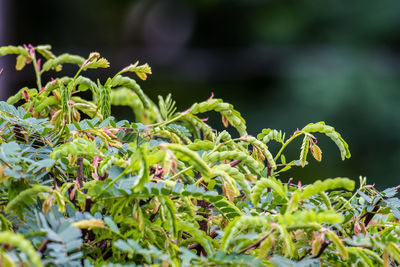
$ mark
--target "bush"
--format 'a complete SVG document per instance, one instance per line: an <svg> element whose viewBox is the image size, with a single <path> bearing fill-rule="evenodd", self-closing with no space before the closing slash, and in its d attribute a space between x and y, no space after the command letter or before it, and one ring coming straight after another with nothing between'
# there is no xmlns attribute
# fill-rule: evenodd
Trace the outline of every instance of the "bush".
<svg viewBox="0 0 400 267"><path fill-rule="evenodd" d="M334 128L322 122L308 124L302 130L297 130L288 138L279 130L265 129L255 137L247 134L245 121L232 105L212 96L206 101L194 104L186 111L178 112L170 95L158 98L158 105L149 99L135 80L127 76L131 71L144 81L151 72L149 65L136 63L125 68L104 83L95 82L82 75L87 69L106 68L110 64L97 53L91 53L87 59L67 53L56 57L49 46L9 46L0 48L0 55L17 54L17 71L32 63L36 76L37 88L24 87L6 102L0 102L0 119L1 139L0 154L1 204L0 225L1 261L4 266L30 262L34 266L150 266L320 266L368 266L400 264L399 199L395 197L398 188L390 188L380 192L362 178L355 193L355 182L346 178L325 179L306 186L283 181L285 171L295 167L305 167L309 157L321 162L322 156L315 134L324 134L336 144L343 160L350 157L348 145ZM228 131L216 132L199 115L211 111L221 113L223 126L237 130L237 137L232 137ZM61 71L64 64L73 64L79 66L75 77L60 77L42 84L42 74L49 71ZM136 122L116 121L111 115L111 106L129 106L134 112ZM298 160L289 160L284 157L287 146L296 138L303 138ZM275 141L281 149L273 156L267 145ZM84 99L90 92L92 100Z"/></svg>

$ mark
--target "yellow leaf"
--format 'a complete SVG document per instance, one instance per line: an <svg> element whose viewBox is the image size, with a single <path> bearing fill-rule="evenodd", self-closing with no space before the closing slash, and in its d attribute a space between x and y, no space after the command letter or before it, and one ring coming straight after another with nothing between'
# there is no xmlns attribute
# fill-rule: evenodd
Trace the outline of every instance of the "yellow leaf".
<svg viewBox="0 0 400 267"><path fill-rule="evenodd" d="M320 235L317 234L316 233L313 241L312 244L312 255L315 256L319 253L320 250L322 245L322 242L324 239L322 235L322 239Z"/></svg>
<svg viewBox="0 0 400 267"><path fill-rule="evenodd" d="M137 72L136 73L137 75L140 79L145 80L147 79L147 75L145 73Z"/></svg>
<svg viewBox="0 0 400 267"><path fill-rule="evenodd" d="M336 247L338 250L340 255L343 260L348 260L349 258L348 252L347 251L344 245L340 239L333 231L329 230L326 233L327 236L332 242Z"/></svg>
<svg viewBox="0 0 400 267"><path fill-rule="evenodd" d="M139 66L135 66L138 64L132 65L132 67L127 71L134 71L140 79L145 80L147 79L147 74L152 74L152 72L150 67L147 63Z"/></svg>
<svg viewBox="0 0 400 267"><path fill-rule="evenodd" d="M18 70L18 71L23 69L25 66L27 62L27 58L25 56L21 55L20 54L17 58L16 63L16 70Z"/></svg>
<svg viewBox="0 0 400 267"><path fill-rule="evenodd" d="M312 143L310 147L310 150L313 156L316 160L320 162L322 159L322 152L321 150L316 144Z"/></svg>
<svg viewBox="0 0 400 267"><path fill-rule="evenodd" d="M227 197L229 201L233 202L235 196L235 192L234 191L230 184L224 181L224 179L222 179L222 188L224 193Z"/></svg>
<svg viewBox="0 0 400 267"><path fill-rule="evenodd" d="M92 219L90 220L83 220L76 222L72 223L72 225L80 229L97 228L104 228L104 223L102 220Z"/></svg>
<svg viewBox="0 0 400 267"><path fill-rule="evenodd" d="M225 128L226 128L230 125L229 124L227 117L224 115L222 115L222 122Z"/></svg>
<svg viewBox="0 0 400 267"><path fill-rule="evenodd" d="M3 267L16 267L15 263L13 261L9 255L3 251L0 252L1 258L0 256L0 261Z"/></svg>
<svg viewBox="0 0 400 267"><path fill-rule="evenodd" d="M271 235L264 240L262 242L260 245L260 247L257 258L259 259L263 259L266 258L270 250L270 249L274 247L275 243L274 239L272 235Z"/></svg>

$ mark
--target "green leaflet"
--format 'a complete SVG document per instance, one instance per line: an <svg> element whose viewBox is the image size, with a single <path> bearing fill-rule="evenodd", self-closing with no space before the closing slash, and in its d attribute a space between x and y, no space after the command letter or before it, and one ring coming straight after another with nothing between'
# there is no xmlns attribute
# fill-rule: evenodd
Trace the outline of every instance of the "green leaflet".
<svg viewBox="0 0 400 267"><path fill-rule="evenodd" d="M60 101L54 96L50 96L48 97L47 97L37 105L35 106L34 111L36 112L40 112L44 109L53 105L55 105L59 103Z"/></svg>
<svg viewBox="0 0 400 267"><path fill-rule="evenodd" d="M178 196L189 197L200 200L204 200L208 202L213 203L214 207L217 211L222 213L225 217L230 219L241 215L242 213L233 203L228 201L223 195L219 195L214 191L205 191L204 188L193 185L189 185L185 187L182 184L178 183L172 189L167 185L162 182L154 183L150 182L140 191L137 193L146 196L157 196L161 195L168 196Z"/></svg>
<svg viewBox="0 0 400 267"><path fill-rule="evenodd" d="M99 169L99 174L103 176L104 174L105 176L106 171L110 169L118 160L119 159L113 156L107 156L107 157L103 159L99 166L98 171Z"/></svg>
<svg viewBox="0 0 400 267"><path fill-rule="evenodd" d="M316 223L320 224L325 223L332 224L339 223L343 222L344 219L342 215L337 213L333 211L324 211L316 213L315 211L311 210L302 210L304 211L291 212L283 214L283 218L285 225L289 226L296 225L303 225L312 223Z"/></svg>
<svg viewBox="0 0 400 267"><path fill-rule="evenodd" d="M42 67L42 71L41 72L49 71L50 69L54 69L58 71L62 70L61 69L60 65L68 63L69 64L74 64L80 66L82 65L85 60L82 56L73 55L65 53L55 58L50 59L45 62Z"/></svg>
<svg viewBox="0 0 400 267"><path fill-rule="evenodd" d="M51 51L52 48L51 45L39 45L35 47L35 50L40 54L46 59L52 59L56 57Z"/></svg>
<svg viewBox="0 0 400 267"><path fill-rule="evenodd" d="M16 70L18 70L18 71L23 69L25 66L27 61L27 57L22 55L18 55L16 62Z"/></svg>
<svg viewBox="0 0 400 267"><path fill-rule="evenodd" d="M109 85L108 86L108 81L103 87L98 81L99 95L99 100L98 105L100 105L100 109L103 120L111 116L111 89Z"/></svg>
<svg viewBox="0 0 400 267"><path fill-rule="evenodd" d="M161 204L161 206L163 210L164 215L166 216L169 228L169 232L173 235L171 236L175 238L177 235L178 228L177 227L177 219L175 215L176 211L174 204L169 198L168 196L159 196L158 198Z"/></svg>
<svg viewBox="0 0 400 267"><path fill-rule="evenodd" d="M349 253L355 255L362 264L364 266L370 267L374 267L375 266L371 259L367 256L364 249L353 247L348 247L346 248ZM383 260L382 263L380 264L383 264Z"/></svg>
<svg viewBox="0 0 400 267"><path fill-rule="evenodd" d="M128 77L120 76L121 75L118 76L113 78L110 84L110 87L118 87L122 86L123 87L128 88L135 92L141 101L145 109L150 108L150 104L147 98L140 87L136 82L136 81Z"/></svg>
<svg viewBox="0 0 400 267"><path fill-rule="evenodd" d="M67 84L72 81L72 78L68 77L61 77L63 78L58 78L52 81L50 81L46 84L44 90L38 94L41 96L48 96L52 91L57 89L61 87L59 86L62 85Z"/></svg>
<svg viewBox="0 0 400 267"><path fill-rule="evenodd" d="M328 196L325 192L319 192L319 194L321 197L325 205L328 210L332 210L332 205L330 200Z"/></svg>
<svg viewBox="0 0 400 267"><path fill-rule="evenodd" d="M146 183L150 181L149 167L147 157L147 144L144 144L138 147L139 166L139 169L138 178L135 183L132 187L135 191L138 191L138 189L142 189ZM133 155L131 159L131 160L133 164L134 160L135 155Z"/></svg>
<svg viewBox="0 0 400 267"><path fill-rule="evenodd" d="M226 130L222 130L224 131L220 132L218 136L217 135L216 143L224 142L228 141L232 139L230 134Z"/></svg>
<svg viewBox="0 0 400 267"><path fill-rule="evenodd" d="M329 230L326 233L327 237L329 238L339 251L340 255L343 260L347 260L349 257L348 252L345 247L341 240L340 239L333 231Z"/></svg>
<svg viewBox="0 0 400 267"><path fill-rule="evenodd" d="M94 52L89 55L89 57L84 63L81 67L82 70L92 69L103 68L108 68L109 66L109 62L104 58L100 58L100 56L98 53Z"/></svg>
<svg viewBox="0 0 400 267"><path fill-rule="evenodd" d="M283 224L274 224L273 227L278 229L279 233L280 233L284 243L284 246L285 256L290 258L293 257L295 248L289 233ZM278 217L278 221L280 219L282 219Z"/></svg>
<svg viewBox="0 0 400 267"><path fill-rule="evenodd" d="M175 101L172 100L171 95L172 94L168 94L164 101L164 99L162 96L158 96L159 101L160 113L164 120L168 120L173 117L174 114L176 110Z"/></svg>
<svg viewBox="0 0 400 267"><path fill-rule="evenodd" d="M9 255L5 252L4 251L0 251L0 257L2 261L3 266L6 267L16 267L16 265Z"/></svg>
<svg viewBox="0 0 400 267"><path fill-rule="evenodd" d="M216 169L218 169L223 171L229 175L231 177L239 184L245 195L249 200L252 200L251 195L251 189L245 178L244 174L243 174L236 168L232 167L228 164L221 164L214 167L213 166L213 170Z"/></svg>
<svg viewBox="0 0 400 267"><path fill-rule="evenodd" d="M389 252L390 256L394 258L397 262L398 263L400 263L400 248L395 243L391 242L390 242L386 245L385 249Z"/></svg>
<svg viewBox="0 0 400 267"><path fill-rule="evenodd" d="M300 197L301 193L299 191L295 191L292 195L292 196L287 205L287 206L286 210L285 215L289 213L291 213L297 210L300 203Z"/></svg>
<svg viewBox="0 0 400 267"><path fill-rule="evenodd" d="M123 252L127 252L132 255L133 254L144 256L145 261L149 263L152 263L151 259L153 258L161 260L173 266L169 255L160 250L156 247L155 246L150 244L148 249L141 246L134 240L133 239L129 239L126 241L120 239L114 242L113 241L113 246L117 249ZM110 265L112 264L107 264L107 266L114 267L121 266L120 264Z"/></svg>
<svg viewBox="0 0 400 267"><path fill-rule="evenodd" d="M318 180L311 185L310 185L305 188L301 195L301 199L307 199L311 196L318 193L330 190L334 190L336 189L343 188L349 191L355 190L354 189L355 185L354 181L347 178L330 178L323 181Z"/></svg>
<svg viewBox="0 0 400 267"><path fill-rule="evenodd" d="M185 143L189 145L193 143L192 142L189 137L191 136L191 135L188 129L185 127L178 125L174 124L170 124L162 128L178 136L182 142L183 143ZM193 148L192 150L194 150Z"/></svg>
<svg viewBox="0 0 400 267"><path fill-rule="evenodd" d="M97 107L93 102L88 101L84 100L79 97L75 96L74 96L71 98L73 102L75 103L71 106L89 116L91 118L97 117L101 118L102 115L98 112Z"/></svg>
<svg viewBox="0 0 400 267"><path fill-rule="evenodd" d="M197 153L193 151L182 145L176 144L169 144L167 145L163 145L163 146L172 151L173 151L176 156L181 160L188 163L189 165L193 165L204 177L205 178L210 178L212 174L211 170L207 164L203 161Z"/></svg>
<svg viewBox="0 0 400 267"><path fill-rule="evenodd" d="M237 217L233 220L226 226L224 230L224 234L221 239L221 249L226 252L228 250L230 242L231 242L235 235L239 232L246 229L253 227L253 228L257 227L260 230L264 228L270 228L269 220L266 218L261 217L257 216L240 216L242 217Z"/></svg>
<svg viewBox="0 0 400 267"><path fill-rule="evenodd" d="M70 81L67 86L61 85L60 88L61 100L62 112L63 116L67 123L70 123L71 121L71 110L69 102L71 95L72 89L72 85Z"/></svg>
<svg viewBox="0 0 400 267"><path fill-rule="evenodd" d="M268 177L270 178L262 178L256 182L256 183L252 190L252 199L254 204L257 205L260 199L262 193L264 189L268 188L272 189L282 197L286 199L287 199L286 192L285 194L286 189L285 188L280 181L272 177Z"/></svg>
<svg viewBox="0 0 400 267"><path fill-rule="evenodd" d="M207 151L208 150L212 150L214 147L214 143L208 140L201 140L197 139L192 143L187 146L187 147L192 150L197 151L203 150Z"/></svg>
<svg viewBox="0 0 400 267"><path fill-rule="evenodd" d="M19 101L24 98L24 92L25 90L29 90L29 88L27 87L23 87L25 88L20 89L15 95L11 96L7 99L7 104L8 104L12 105L17 103Z"/></svg>
<svg viewBox="0 0 400 267"><path fill-rule="evenodd" d="M10 54L14 54L26 56L28 57L29 55L28 51L23 47L21 46L2 46L4 47L0 47L0 57L3 56Z"/></svg>
<svg viewBox="0 0 400 267"><path fill-rule="evenodd" d="M9 230L12 226L12 223L7 220L3 214L0 214L0 233L1 231L5 231Z"/></svg>
<svg viewBox="0 0 400 267"><path fill-rule="evenodd" d="M96 83L95 83L91 80L90 79L83 76L79 76L75 79L74 86L78 86L79 90L80 91L82 92L87 90L87 89L91 90L93 96L97 95L98 89Z"/></svg>
<svg viewBox="0 0 400 267"><path fill-rule="evenodd" d="M268 129L263 129L261 133L257 135L257 139L262 141L262 142L266 144L272 140L273 140L279 143L283 144L285 139L285 134L282 134L282 131L278 131L274 129L266 128Z"/></svg>
<svg viewBox="0 0 400 267"><path fill-rule="evenodd" d="M233 105L226 103L224 103L222 99L210 99L203 102L193 104L189 111L193 114L204 113L210 111L215 111L221 113L221 115L226 117L230 124L235 127L241 136L247 135L245 121L241 116L241 115L238 111L234 110Z"/></svg>
<svg viewBox="0 0 400 267"><path fill-rule="evenodd" d="M247 141L254 146L256 146L263 154L267 160L269 164L269 166L273 169L277 169L276 164L270 151L269 151L267 146L262 142L258 140L254 137L246 137Z"/></svg>
<svg viewBox="0 0 400 267"><path fill-rule="evenodd" d="M198 131L202 132L204 136L204 139L212 141L216 140L215 139L215 135L212 130L210 126L209 126L196 116L191 114L186 114L180 119L188 123L192 128L196 139L200 138Z"/></svg>
<svg viewBox="0 0 400 267"><path fill-rule="evenodd" d="M216 152L209 153L206 157L207 162L214 162L226 160L240 160L248 167L251 172L255 174L259 174L261 168L262 169L263 168L263 164L247 154L247 153L239 151L226 151L220 152L216 151Z"/></svg>
<svg viewBox="0 0 400 267"><path fill-rule="evenodd" d="M95 154L96 152L96 145L94 141L85 139L83 138L77 138L70 142L66 143L54 148L53 152L48 156L52 159L58 159L66 157L69 155L73 155L80 156L84 155L91 156Z"/></svg>
<svg viewBox="0 0 400 267"><path fill-rule="evenodd" d="M340 134L336 132L331 132L333 133L326 133L326 135L332 139L338 147L341 153L341 156L342 160L345 160L345 158L350 158L351 156L351 154L349 150L348 145L343 139L340 135Z"/></svg>
<svg viewBox="0 0 400 267"><path fill-rule="evenodd" d="M175 133L166 129L162 129L158 127L157 127L153 129L156 133L153 135L164 138L169 139L171 143L184 144L184 143L179 136Z"/></svg>
<svg viewBox="0 0 400 267"><path fill-rule="evenodd" d="M213 174L221 177L223 190L226 195L228 199L228 200L233 201L235 197L237 197L240 193L238 187L237 189L236 181L227 173L223 170L219 168L213 168Z"/></svg>
<svg viewBox="0 0 400 267"><path fill-rule="evenodd" d="M303 131L309 133L316 132L325 133L328 137L332 139L338 147L340 151L342 160L352 157L348 147L348 144L346 143L338 132L336 132L334 128L328 125L325 125L325 123L321 121L322 122L315 123L311 123L305 126L302 130Z"/></svg>
<svg viewBox="0 0 400 267"><path fill-rule="evenodd" d="M34 249L31 243L25 239L23 235L19 234L17 234L7 231L3 232L0 232L0 243L8 244L12 245L16 247L24 253L27 257L32 265L36 267L42 267L43 265L41 261L39 256Z"/></svg>
<svg viewBox="0 0 400 267"><path fill-rule="evenodd" d="M32 188L27 189L21 192L7 204L6 208L6 212L10 212L14 210L19 210L23 208L26 205L30 204L34 202L34 198L38 193L45 192L51 192L52 190L51 188L47 186L37 185L33 185ZM17 209L18 206L21 208Z"/></svg>
<svg viewBox="0 0 400 267"><path fill-rule="evenodd" d="M302 167L304 167L306 164L306 160L309 148L309 145L310 141L308 136L306 135L305 135L303 140L301 148L300 157L299 159Z"/></svg>

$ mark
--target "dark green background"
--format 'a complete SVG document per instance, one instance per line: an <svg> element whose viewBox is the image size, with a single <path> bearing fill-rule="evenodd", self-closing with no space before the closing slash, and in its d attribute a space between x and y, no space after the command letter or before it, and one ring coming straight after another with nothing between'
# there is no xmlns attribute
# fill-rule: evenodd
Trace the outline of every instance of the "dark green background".
<svg viewBox="0 0 400 267"><path fill-rule="evenodd" d="M283 179L293 176L303 181L339 176L350 177L358 180L359 175L367 176L370 183L375 183L380 188L399 184L400 158L400 119L398 102L400 98L399 59L400 27L400 0L312 1L205 0L191 1L126 1L84 0L54 1L0 0L2 31L2 44L52 44L56 53L69 52L85 56L92 51L98 51L111 61L111 69L88 72L89 76L103 78L138 60L151 64L154 74L145 82L140 83L144 89L155 101L158 94L172 93L180 109L186 109L194 102L208 98L211 92L233 104L247 120L250 134L255 135L265 127L282 129L289 135L309 122L324 121L337 129L348 143L352 152L352 159L342 162L337 148L322 135L319 142L323 152L323 162L318 164L310 158L310 167L289 173ZM2 100L23 85L33 84L31 68L17 74L13 70L13 57L0 61L5 70L2 78ZM120 118L127 118L129 113L115 108L113 112ZM291 157L298 157L299 142L292 146ZM221 125L219 118L211 115L214 125Z"/></svg>

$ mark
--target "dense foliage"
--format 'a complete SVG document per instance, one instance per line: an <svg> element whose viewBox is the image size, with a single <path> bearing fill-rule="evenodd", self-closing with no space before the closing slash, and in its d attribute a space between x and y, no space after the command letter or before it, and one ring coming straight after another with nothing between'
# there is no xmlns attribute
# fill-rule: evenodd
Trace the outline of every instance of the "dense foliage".
<svg viewBox="0 0 400 267"><path fill-rule="evenodd" d="M322 122L308 124L287 138L280 130L265 129L255 137L247 134L245 121L232 105L212 96L206 101L194 104L186 111L178 112L170 95L158 98L158 105L146 96L135 80L127 76L131 71L144 81L151 72L150 66L136 63L125 68L101 84L83 76L84 70L109 67L109 63L97 53L91 53L87 59L75 55L65 54L55 57L48 46L9 46L0 48L0 55L17 54L17 71L32 63L37 79L37 88L23 88L6 102L0 102L0 185L1 203L0 224L1 266L16 266L17 262L37 266L150 266L320 266L388 266L400 263L400 211L400 201L396 196L398 188L390 188L380 192L362 178L355 192L355 181L345 178L321 179L310 185L293 184L284 172L294 167L306 167L308 157L321 162L323 153L317 143L316 133L323 133L336 144L343 160L350 157L348 145L334 128ZM235 129L238 137L232 137L228 131L215 132L200 116L209 111L221 113L223 126ZM42 84L42 74L49 71L61 71L63 64L77 64L78 70L74 77L60 77ZM134 122L116 121L111 115L111 106L130 106L135 116ZM298 160L286 160L286 147L297 138L303 138ZM280 149L273 155L267 145L275 141Z"/></svg>

